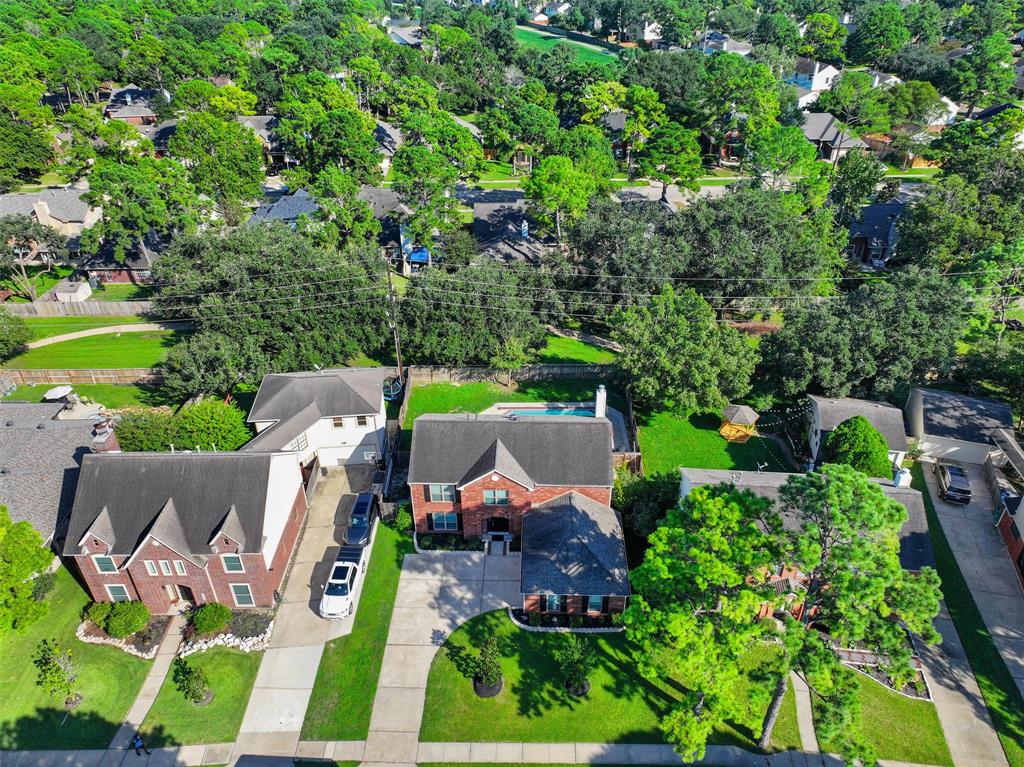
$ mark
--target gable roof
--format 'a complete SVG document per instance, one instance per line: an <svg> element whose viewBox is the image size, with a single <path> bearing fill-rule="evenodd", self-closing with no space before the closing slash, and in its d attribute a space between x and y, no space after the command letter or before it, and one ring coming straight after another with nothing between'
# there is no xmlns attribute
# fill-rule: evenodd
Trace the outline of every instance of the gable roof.
<svg viewBox="0 0 1024 767"><path fill-rule="evenodd" d="M357 196L369 205L375 218L381 219L395 212L407 214L412 212L401 201L396 191L392 188L361 186Z"/></svg>
<svg viewBox="0 0 1024 767"><path fill-rule="evenodd" d="M616 512L607 506L579 493L572 492L536 506L525 515L523 522L521 572L521 592L525 594L547 593L563 595L629 596L629 585L624 538L621 523Z"/></svg>
<svg viewBox="0 0 1024 767"><path fill-rule="evenodd" d="M55 188L33 193L13 193L0 195L0 215L25 215L36 219L35 208L36 203L45 203L52 218L67 223L83 223L91 207L81 197L85 190L73 188Z"/></svg>
<svg viewBox="0 0 1024 767"><path fill-rule="evenodd" d="M901 565L905 570L916 571L925 566L934 566L934 556L928 531L928 524L923 499L920 492L908 487L898 487L884 480L871 479L880 486L887 497L900 503L907 510L907 519L899 531L900 548L899 555ZM795 474L780 472L759 472L681 468L681 476L694 486L705 485L730 484L741 490L748 490L775 503L779 500L781 487ZM801 522L794 515L782 512L783 527L787 530L799 530Z"/></svg>
<svg viewBox="0 0 1024 767"><path fill-rule="evenodd" d="M324 417L368 415L379 414L384 380L393 373L389 368L342 368L319 371L270 374L263 378L248 417L248 422L267 421L282 421L300 413L312 403Z"/></svg>
<svg viewBox="0 0 1024 767"><path fill-rule="evenodd" d="M532 484L551 486L612 486L612 424L605 418L574 416L536 416L515 419L500 415L456 414L427 414L415 419L408 481L413 484L428 483L461 484L474 468L486 461L482 457L495 448L495 442L500 441L503 447ZM507 458L502 458L504 468L515 472Z"/></svg>
<svg viewBox="0 0 1024 767"><path fill-rule="evenodd" d="M113 534L111 554L130 556L149 535L153 535L180 554L200 561L211 553L209 542L229 511L235 508L242 537L242 552L252 553L261 551L271 456L263 454L225 453L109 453L86 455L83 460L63 554L71 556L80 553L79 542L104 512L109 518L101 523Z"/></svg>
<svg viewBox="0 0 1024 767"><path fill-rule="evenodd" d="M272 149L278 148L280 143L274 131L278 124L278 119L275 115L244 115L235 117L236 121L252 129L257 136Z"/></svg>
<svg viewBox="0 0 1024 767"><path fill-rule="evenodd" d="M857 220L851 223L849 227L850 239L863 238L872 243L894 246L898 238L897 222L906 209L906 204L897 200L888 202L867 204L862 208Z"/></svg>
<svg viewBox="0 0 1024 767"><path fill-rule="evenodd" d="M902 411L887 403L851 398L830 398L808 395L809 399L817 406L821 423L820 429L821 433L833 431L840 423L856 416L862 416L877 430L883 435L890 450L905 452L908 446Z"/></svg>
<svg viewBox="0 0 1024 767"><path fill-rule="evenodd" d="M806 138L810 141L820 143L828 143L837 149L862 147L867 146L864 142L846 131L836 117L828 113L812 113L804 113L804 122L801 127Z"/></svg>
<svg viewBox="0 0 1024 767"><path fill-rule="evenodd" d="M1011 408L1004 403L994 400L979 398L936 389L918 388L911 393L911 400L920 397L924 434L940 437L984 444L992 444L991 432L995 429L1002 428L1012 429L1014 425Z"/></svg>
<svg viewBox="0 0 1024 767"><path fill-rule="evenodd" d="M294 225L302 215L311 216L319 210L319 206L313 196L304 189L299 189L293 194L283 196L272 202L262 204L252 214L249 223L258 223L266 221L280 221Z"/></svg>
<svg viewBox="0 0 1024 767"><path fill-rule="evenodd" d="M535 487L534 482L500 439L496 438L489 448L482 453L479 459L467 472L459 484L460 488L472 483L481 478L495 472L531 490Z"/></svg>
<svg viewBox="0 0 1024 767"><path fill-rule="evenodd" d="M525 199L521 198L516 200L500 202L476 202L473 207L473 233L481 249L482 255L506 262L524 261L536 263L549 248L545 243L532 232Z"/></svg>
<svg viewBox="0 0 1024 767"><path fill-rule="evenodd" d="M403 143L403 139L400 131L390 124L378 119L375 127L373 131L373 135L379 146L379 151L387 157L391 157Z"/></svg>

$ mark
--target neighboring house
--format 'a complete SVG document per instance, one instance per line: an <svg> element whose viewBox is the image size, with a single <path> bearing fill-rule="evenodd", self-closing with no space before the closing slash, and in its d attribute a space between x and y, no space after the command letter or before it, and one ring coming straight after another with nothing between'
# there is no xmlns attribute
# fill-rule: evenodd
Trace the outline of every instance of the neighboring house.
<svg viewBox="0 0 1024 767"><path fill-rule="evenodd" d="M549 244L532 232L525 199L520 196L519 199L502 202L478 202L473 205L473 233L479 245L481 256L507 263L521 261L538 265L543 254L549 250Z"/></svg>
<svg viewBox="0 0 1024 767"><path fill-rule="evenodd" d="M924 454L934 458L948 459L966 463L983 464L988 456L998 449L991 435L995 429L1013 429L1012 409L1004 403L936 389L916 388L911 392L904 410L910 435L915 438Z"/></svg>
<svg viewBox="0 0 1024 767"><path fill-rule="evenodd" d="M114 90L104 110L104 118L112 120L119 120L134 125L150 125L156 123L158 117L154 107L160 95L158 91L153 89L143 89L133 84L129 84L123 87Z"/></svg>
<svg viewBox="0 0 1024 767"><path fill-rule="evenodd" d="M15 215L25 215L44 225L48 226L68 238L68 247L71 252L76 252L79 248L82 232L97 222L101 218L102 208L92 207L81 198L85 190L70 187L47 189L41 192L4 194L0 195L0 216Z"/></svg>
<svg viewBox="0 0 1024 767"><path fill-rule="evenodd" d="M888 448L890 462L897 467L901 465L907 453L908 445L902 411L886 403L850 398L831 398L808 395L809 404L807 433L809 452L813 464L820 464L823 458L821 449L828 435L840 424L856 416L862 416L884 437Z"/></svg>
<svg viewBox="0 0 1024 767"><path fill-rule="evenodd" d="M877 269L883 268L895 252L898 241L898 222L906 208L905 203L895 200L884 203L873 203L863 207L857 220L850 224L847 250L848 254L863 264Z"/></svg>
<svg viewBox="0 0 1024 767"><path fill-rule="evenodd" d="M304 485L309 485L317 479L318 469L351 464L376 463L386 455L386 407L382 385L389 372L380 368L347 368L308 372L272 374L263 378L247 420L254 425L257 435L239 450L246 453L290 453L301 468Z"/></svg>
<svg viewBox="0 0 1024 767"><path fill-rule="evenodd" d="M931 119L925 128L933 131L940 130L950 125L954 124L959 114L960 109L957 103L945 96L941 96L942 108Z"/></svg>
<svg viewBox="0 0 1024 767"><path fill-rule="evenodd" d="M787 76L784 81L815 94L828 90L841 73L839 69L829 64L797 55L795 62L794 71Z"/></svg>
<svg viewBox="0 0 1024 767"><path fill-rule="evenodd" d="M167 245L169 241L152 232L142 240L134 242L127 250L123 262L117 260L112 243L103 242L95 254L83 254L78 261L78 267L86 272L90 282L94 285L101 283L125 283L142 284L151 281L153 263L159 254Z"/></svg>
<svg viewBox="0 0 1024 767"><path fill-rule="evenodd" d="M1024 448L1016 439L1012 430L996 430L994 437L1007 461L1007 465L999 469L992 465L986 465L985 471L989 486L997 497L993 514L997 528L1002 538L1008 554L1015 567L1017 576L1022 588L1024 588L1024 496ZM1015 474L1016 484L1011 483L1006 474Z"/></svg>
<svg viewBox="0 0 1024 767"><path fill-rule="evenodd" d="M987 122L997 116L1009 110L1015 109L1019 110L1022 108L1016 104L1007 102L975 113L974 118L981 122ZM1015 136L1014 147L1018 149L1024 149L1024 128Z"/></svg>
<svg viewBox="0 0 1024 767"><path fill-rule="evenodd" d="M622 38L623 42L627 42L654 43L662 38L662 26L656 22L644 20L628 26L623 31Z"/></svg>
<svg viewBox="0 0 1024 767"><path fill-rule="evenodd" d="M153 143L155 152L160 157L166 155L169 150L169 142L171 138L176 132L179 120L175 118L166 120L154 125L144 125L139 127L142 137L148 139Z"/></svg>
<svg viewBox="0 0 1024 767"><path fill-rule="evenodd" d="M820 159L835 163L844 156L854 149L865 149L866 145L862 140L849 133L834 116L828 113L813 113L805 113L805 119L801 128L806 138L817 148Z"/></svg>
<svg viewBox="0 0 1024 767"><path fill-rule="evenodd" d="M284 223L294 228L301 216L312 217L319 210L319 206L315 199L304 189L299 189L294 194L282 196L272 202L262 204L255 210L249 220L250 224L279 221Z"/></svg>
<svg viewBox="0 0 1024 767"><path fill-rule="evenodd" d="M628 120L628 113L620 109L614 109L601 116L600 121L601 126L609 135L613 153L616 158L621 159L625 156L626 150L629 142L624 135L626 124Z"/></svg>
<svg viewBox="0 0 1024 767"><path fill-rule="evenodd" d="M422 29L418 21L405 19L392 20L387 23L386 28L388 36L391 41L400 45L418 48L422 46Z"/></svg>
<svg viewBox="0 0 1024 767"><path fill-rule="evenodd" d="M1024 97L1024 59L1020 59L1015 68L1016 78L1014 83L1010 90L1011 94L1019 98Z"/></svg>
<svg viewBox="0 0 1024 767"><path fill-rule="evenodd" d="M8 506L13 521L28 521L47 540L61 540L72 505L82 457L88 453L120 450L109 422L103 419L63 419L59 417L65 409L64 403L32 403L4 400L0 405L0 503Z"/></svg>
<svg viewBox="0 0 1024 767"><path fill-rule="evenodd" d="M215 602L238 608L273 607L307 508L299 470L291 454L203 453L130 453L84 456L63 554L74 561L94 601L143 601L153 613L177 613L192 605Z"/></svg>
<svg viewBox="0 0 1024 767"><path fill-rule="evenodd" d="M386 177L390 169L394 154L403 143L401 132L390 124L378 119L373 134L379 146L379 151L382 157L381 162L381 174Z"/></svg>
<svg viewBox="0 0 1024 767"><path fill-rule="evenodd" d="M570 12L572 6L566 2L556 2L546 3L541 12L549 18L558 15L564 15Z"/></svg>
<svg viewBox="0 0 1024 767"><path fill-rule="evenodd" d="M887 497L900 503L907 511L907 519L899 532L900 549L899 556L901 566L907 571L916 572L925 566L934 567L935 561L928 530L928 523L923 498L920 492L908 487L898 487L890 481L871 479L881 486ZM759 472L728 470L716 470L681 468L680 497L685 498L695 486L729 484L740 490L749 490L758 496L778 503L780 489L794 474L779 472ZM799 530L801 522L793 515L782 511L783 528L787 530ZM780 568L773 578L787 579L793 577L793 571Z"/></svg>
<svg viewBox="0 0 1024 767"><path fill-rule="evenodd" d="M422 253L417 251L411 237L406 233L404 221L413 212L400 199L396 191L389 187L379 187L363 186L357 196L369 205L374 216L381 223L381 230L378 240L387 260L407 276L417 269L428 264L419 262L422 258ZM426 262L430 259L428 250ZM417 261L414 263L414 251Z"/></svg>
<svg viewBox="0 0 1024 767"><path fill-rule="evenodd" d="M736 54L742 56L749 56L753 46L749 42L733 39L728 34L717 31L709 30L700 35L693 47L705 54L709 54L723 52Z"/></svg>
<svg viewBox="0 0 1024 767"><path fill-rule="evenodd" d="M275 133L275 129L278 123L278 118L271 115L249 115L236 117L237 121L253 130L262 145L264 156L264 162L268 168L276 169L295 165L295 161L288 155L283 144Z"/></svg>
<svg viewBox="0 0 1024 767"><path fill-rule="evenodd" d="M878 70L868 69L864 72L872 77L872 87L887 87L893 85L901 84L905 81L895 75L882 72Z"/></svg>

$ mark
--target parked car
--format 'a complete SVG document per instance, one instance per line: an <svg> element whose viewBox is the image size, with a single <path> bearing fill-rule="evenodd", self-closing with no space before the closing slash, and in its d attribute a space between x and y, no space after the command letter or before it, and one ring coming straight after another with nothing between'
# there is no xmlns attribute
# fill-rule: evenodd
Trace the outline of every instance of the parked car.
<svg viewBox="0 0 1024 767"><path fill-rule="evenodd" d="M371 493L360 493L357 497L352 509L350 521L344 535L344 544L358 546L365 546L369 541L374 519L378 512L378 505L376 496Z"/></svg>
<svg viewBox="0 0 1024 767"><path fill-rule="evenodd" d="M333 563L327 581L323 587L323 594L319 608L320 616L329 619L343 619L353 612L353 597L357 580L360 574L365 571L369 552L369 547L349 546L342 546Z"/></svg>
<svg viewBox="0 0 1024 767"><path fill-rule="evenodd" d="M938 478L941 497L948 502L960 504L968 504L971 500L971 492L969 480L965 469L959 465L940 461L936 463L934 470Z"/></svg>

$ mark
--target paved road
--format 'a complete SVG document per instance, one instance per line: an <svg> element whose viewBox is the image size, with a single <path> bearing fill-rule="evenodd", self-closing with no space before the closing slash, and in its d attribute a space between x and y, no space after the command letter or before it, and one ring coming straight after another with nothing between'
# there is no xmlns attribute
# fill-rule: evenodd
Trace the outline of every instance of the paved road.
<svg viewBox="0 0 1024 767"><path fill-rule="evenodd" d="M128 324L108 325L35 340L27 343L25 348L32 349L62 342L86 337L109 334L166 330L179 330L191 328L192 323L185 321L171 321L169 322L135 323Z"/></svg>

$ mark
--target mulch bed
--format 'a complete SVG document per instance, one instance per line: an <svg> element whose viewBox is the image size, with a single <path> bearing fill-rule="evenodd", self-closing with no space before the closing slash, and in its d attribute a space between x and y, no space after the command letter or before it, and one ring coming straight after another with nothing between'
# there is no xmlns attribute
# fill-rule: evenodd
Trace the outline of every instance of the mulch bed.
<svg viewBox="0 0 1024 767"><path fill-rule="evenodd" d="M596 616L557 614L530 612L518 608L512 610L513 615L517 621L525 625L533 627L591 628L610 628L615 625L609 616ZM538 618L530 616L541 616Z"/></svg>
<svg viewBox="0 0 1024 767"><path fill-rule="evenodd" d="M142 654L149 654L157 648L171 620L171 616L159 615L152 617L144 629L120 640L129 645ZM103 629L86 620L83 633L88 636L103 639L112 639Z"/></svg>

